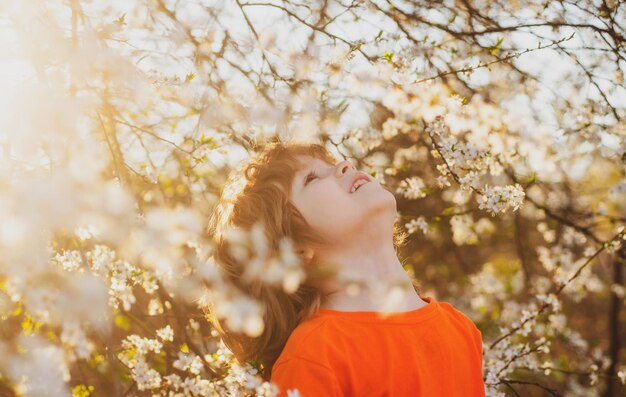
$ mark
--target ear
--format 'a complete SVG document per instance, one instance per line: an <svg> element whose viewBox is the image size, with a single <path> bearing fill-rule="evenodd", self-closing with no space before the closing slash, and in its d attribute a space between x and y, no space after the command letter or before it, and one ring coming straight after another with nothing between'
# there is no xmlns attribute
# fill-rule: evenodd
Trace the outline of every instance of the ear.
<svg viewBox="0 0 626 397"><path fill-rule="evenodd" d="M302 248L297 250L298 253L307 263L311 261L314 256L314 252L313 249L309 248Z"/></svg>

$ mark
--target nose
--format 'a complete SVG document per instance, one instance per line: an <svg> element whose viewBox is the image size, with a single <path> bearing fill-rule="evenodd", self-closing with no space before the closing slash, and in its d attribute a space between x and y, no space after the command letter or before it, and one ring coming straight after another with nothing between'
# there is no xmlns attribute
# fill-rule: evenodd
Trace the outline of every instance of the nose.
<svg viewBox="0 0 626 397"><path fill-rule="evenodd" d="M350 161L346 160L344 160L337 164L335 168L335 174L337 177L341 177L347 173L347 172L350 168L355 169L355 168Z"/></svg>

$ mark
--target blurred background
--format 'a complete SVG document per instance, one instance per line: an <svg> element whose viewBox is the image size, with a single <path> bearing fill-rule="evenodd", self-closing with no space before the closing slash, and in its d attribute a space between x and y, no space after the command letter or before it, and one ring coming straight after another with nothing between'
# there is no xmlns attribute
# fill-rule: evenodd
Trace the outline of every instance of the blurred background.
<svg viewBox="0 0 626 397"><path fill-rule="evenodd" d="M66 0L0 1L0 396L276 395L255 364L237 362L221 342L202 309L210 292L230 326L252 336L262 331L262 307L251 298L234 291L216 270L206 225L231 170L275 139L323 143L340 160L347 158L397 195L398 215L409 237L399 253L406 270L418 279L424 295L450 302L474 321L483 334L485 383L488 396L620 396L626 393L625 231L626 211L625 45L626 5L621 1L355 1L343 0L277 1L140 0L126 1ZM240 243L253 247L255 242L244 238Z"/></svg>

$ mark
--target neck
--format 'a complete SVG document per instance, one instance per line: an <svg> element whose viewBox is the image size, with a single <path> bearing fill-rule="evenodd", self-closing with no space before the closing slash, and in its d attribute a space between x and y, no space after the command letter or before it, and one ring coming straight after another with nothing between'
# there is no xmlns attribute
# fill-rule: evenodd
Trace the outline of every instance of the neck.
<svg viewBox="0 0 626 397"><path fill-rule="evenodd" d="M323 288L326 297L322 302L321 307L341 311L365 311L398 312L408 311L417 309L427 304L419 297L414 288L410 276L407 274L397 256L392 239L380 244L375 244L351 240L350 245L339 252L326 253L323 257L325 263L336 266L336 272L332 279L326 281Z"/></svg>

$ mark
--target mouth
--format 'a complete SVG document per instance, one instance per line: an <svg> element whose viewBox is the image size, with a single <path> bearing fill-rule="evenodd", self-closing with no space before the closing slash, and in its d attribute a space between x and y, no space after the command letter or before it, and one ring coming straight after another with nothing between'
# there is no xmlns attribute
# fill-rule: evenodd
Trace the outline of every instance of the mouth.
<svg viewBox="0 0 626 397"><path fill-rule="evenodd" d="M354 180L351 185L350 192L351 194L355 192L364 185L370 183L370 179L366 176L363 174L358 174Z"/></svg>

